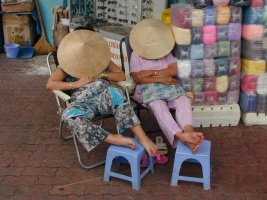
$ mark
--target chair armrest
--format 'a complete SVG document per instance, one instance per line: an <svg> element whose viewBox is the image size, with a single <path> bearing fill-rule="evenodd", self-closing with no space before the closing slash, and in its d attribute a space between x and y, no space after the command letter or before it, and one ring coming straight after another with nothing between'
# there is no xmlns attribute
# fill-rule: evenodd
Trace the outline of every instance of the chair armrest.
<svg viewBox="0 0 267 200"><path fill-rule="evenodd" d="M121 82L116 82L116 84L124 88L132 86L131 85L129 82L125 81L119 81Z"/></svg>
<svg viewBox="0 0 267 200"><path fill-rule="evenodd" d="M72 98L70 96L63 92L59 90L53 90L53 93L58 96L58 97L64 101L68 101Z"/></svg>
<svg viewBox="0 0 267 200"><path fill-rule="evenodd" d="M127 80L125 81L116 82L116 84L117 84L124 88L128 88L127 89L130 95L132 93L135 87L135 83L134 83L132 78L127 78Z"/></svg>

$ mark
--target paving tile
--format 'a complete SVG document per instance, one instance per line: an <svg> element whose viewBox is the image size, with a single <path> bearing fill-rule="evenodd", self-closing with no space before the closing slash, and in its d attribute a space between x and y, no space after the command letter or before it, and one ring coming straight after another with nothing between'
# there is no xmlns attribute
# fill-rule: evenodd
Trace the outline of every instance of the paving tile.
<svg viewBox="0 0 267 200"><path fill-rule="evenodd" d="M92 199L101 200L124 199L141 200L145 199L166 200L191 200L208 199L212 200L247 199L256 200L267 199L267 183L266 179L267 171L267 154L266 150L267 140L267 126L245 126L241 121L237 126L227 127L215 127L199 128L195 130L204 132L206 138L212 142L212 148L211 157L212 161L211 190L205 191L201 183L195 183L180 181L178 186L169 186L170 182L175 150L167 143L169 150L168 156L169 160L165 165L154 165L155 172L144 177L142 181L142 186L140 190L133 190L130 182L114 178L107 182L103 181L104 166L89 170L83 169L78 163L74 146L72 140L63 141L58 136L58 129L59 117L56 113L57 108L53 92L45 89L48 73L46 67L46 56L36 56L28 60L8 59L4 54L0 54L0 114L0 199L17 200L73 200ZM163 136L152 114L142 110L142 126L154 142L157 135ZM108 145L104 144L89 154L81 147L81 154L85 162L101 161L105 158ZM199 165L184 163L182 173L201 176L201 170ZM105 127L115 131L114 119L106 120ZM64 127L64 135L71 133ZM118 169L125 170L129 166L122 166ZM125 135L131 136L130 131L126 130Z"/></svg>

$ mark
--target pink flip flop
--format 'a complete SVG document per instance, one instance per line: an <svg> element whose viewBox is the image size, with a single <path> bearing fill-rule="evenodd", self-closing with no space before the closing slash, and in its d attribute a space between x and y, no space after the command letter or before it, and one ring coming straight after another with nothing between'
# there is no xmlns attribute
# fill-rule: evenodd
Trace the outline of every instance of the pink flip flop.
<svg viewBox="0 0 267 200"><path fill-rule="evenodd" d="M161 153L157 152L152 155L153 161L154 163L154 161L158 164L166 164L168 161L168 157L165 155Z"/></svg>
<svg viewBox="0 0 267 200"><path fill-rule="evenodd" d="M141 167L148 167L148 159L146 154L145 152L142 156L140 164ZM153 159L152 158L153 162L153 165L157 162Z"/></svg>

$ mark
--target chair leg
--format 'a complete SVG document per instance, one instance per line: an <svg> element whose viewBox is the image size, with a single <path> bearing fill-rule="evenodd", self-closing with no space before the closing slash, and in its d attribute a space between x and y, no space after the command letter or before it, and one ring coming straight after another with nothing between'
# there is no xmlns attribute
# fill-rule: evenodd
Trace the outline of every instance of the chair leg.
<svg viewBox="0 0 267 200"><path fill-rule="evenodd" d="M62 131L64 122L63 121L60 117L59 128L59 136L60 138L66 140L74 138L73 137L73 135L65 136L67 137L63 136L63 135Z"/></svg>
<svg viewBox="0 0 267 200"><path fill-rule="evenodd" d="M73 132L72 138L73 136L76 151L78 159L79 162L82 167L86 169L91 169L97 167L101 165L104 165L105 164L105 160L99 162L91 165L86 165L82 162L79 149L78 146L77 139L74 133Z"/></svg>
<svg viewBox="0 0 267 200"><path fill-rule="evenodd" d="M104 119L102 119L100 125L98 126L102 127L104 123Z"/></svg>

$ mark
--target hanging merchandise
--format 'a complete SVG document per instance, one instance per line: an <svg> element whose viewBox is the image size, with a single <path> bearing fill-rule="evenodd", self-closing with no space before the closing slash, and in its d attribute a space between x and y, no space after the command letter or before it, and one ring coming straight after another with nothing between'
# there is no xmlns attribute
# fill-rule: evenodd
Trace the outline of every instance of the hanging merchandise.
<svg viewBox="0 0 267 200"><path fill-rule="evenodd" d="M79 24L85 24L89 22L101 23L102 22L116 23L118 24L132 26L143 19L150 18L155 18L160 19L162 11L167 8L167 0L96 0L92 1L86 0L81 1L77 0L75 1L69 1L71 13L71 24L73 29Z"/></svg>
<svg viewBox="0 0 267 200"><path fill-rule="evenodd" d="M76 29L75 28L78 26L85 25L88 23L90 23L98 21L97 18L97 16L104 15L103 8L102 6L98 6L96 2L98 2L97 1L102 3L107 0L68 0L69 16L68 15L70 30ZM99 8L100 10L102 12L99 12Z"/></svg>

